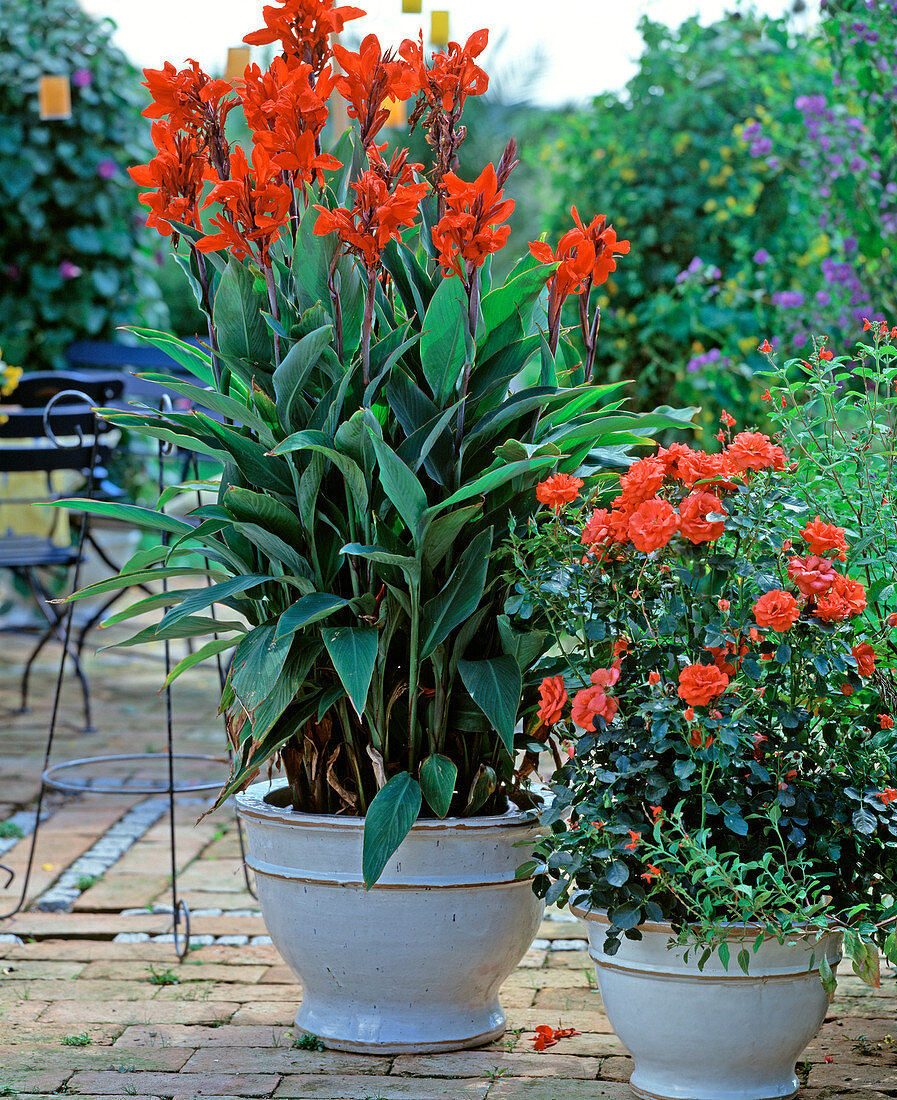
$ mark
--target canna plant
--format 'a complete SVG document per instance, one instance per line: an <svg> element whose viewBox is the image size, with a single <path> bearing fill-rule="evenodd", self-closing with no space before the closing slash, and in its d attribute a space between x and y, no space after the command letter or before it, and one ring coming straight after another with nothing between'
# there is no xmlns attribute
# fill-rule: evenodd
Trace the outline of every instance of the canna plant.
<svg viewBox="0 0 897 1100"><path fill-rule="evenodd" d="M186 248L176 256L209 323L205 350L145 329L136 334L171 354L195 379L143 374L194 403L191 411L102 411L109 421L221 463L220 476L202 484L217 496L180 520L164 511L178 488L165 491L155 509L79 501L72 506L115 516L163 533L160 544L135 556L118 575L72 597L163 579L170 590L137 602L109 622L164 608L160 621L121 644L180 638L208 639L172 670L168 683L197 663L234 648L220 700L234 761L216 805L246 786L261 769L282 765L295 811L365 816L363 878L370 887L418 816L493 814L524 797L514 766L515 725L546 637L514 629L502 611L507 592L499 553L503 534L532 512L535 484L553 472L590 474L660 429L683 426L688 415L665 410L641 417L621 410L620 386L594 384L566 332L546 323L549 299L556 317L558 296L584 291L583 335L595 343L587 291L605 279L627 248L600 217L566 235L550 263L528 254L498 286L490 276L491 255L505 244L513 202L503 192L516 162L515 141L471 183L453 174L465 98L483 93L489 80L477 63L486 30L425 60L421 40L384 53L372 34L352 53L330 39L361 12L322 0L286 0L264 10L266 26L246 41L283 47L266 72L251 64L234 88L191 67L146 72L157 157L131 172L148 190L149 222ZM407 149L386 157L376 138L388 115L384 102L412 97L411 121L425 129L433 164L409 163ZM352 125L328 154L321 143L333 96L345 98ZM254 138L251 153L227 142L224 120L241 107ZM200 206L213 209L210 234L200 224ZM215 604L231 609L233 618L212 617Z"/></svg>

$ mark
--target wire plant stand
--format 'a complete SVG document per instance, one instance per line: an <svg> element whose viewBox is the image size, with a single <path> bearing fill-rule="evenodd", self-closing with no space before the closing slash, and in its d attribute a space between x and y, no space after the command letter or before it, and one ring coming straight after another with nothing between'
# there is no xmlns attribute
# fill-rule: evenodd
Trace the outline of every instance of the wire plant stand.
<svg viewBox="0 0 897 1100"><path fill-rule="evenodd" d="M70 795L114 794L119 795L166 795L170 865L170 886L173 948L179 961L183 961L190 949L190 909L178 890L176 796L208 793L219 789L220 781L177 782L176 763L193 761L220 765L230 763L232 749L222 756L174 751L174 708L170 684L164 688L165 751L95 755L51 762L58 728L66 659L72 652L73 604L68 602L60 617L62 653L55 679L52 705L27 860L17 899L8 910L0 912L0 920L13 916L24 908L28 896L46 798L50 790ZM117 779L109 774L110 768L123 764L158 764L165 778L161 780ZM45 430L54 446L64 449L70 446L52 430L52 414L59 400L77 398L90 407L91 399L80 391L68 390L54 396L43 411ZM85 545L91 543L89 515L85 512L77 530L75 560L71 575L72 590L78 590ZM237 817L237 830L245 887L253 898L257 897L245 860L245 841L241 823ZM94 430L89 469L85 470L88 499L92 499L94 490L98 432ZM173 449L171 444L160 440L157 458L157 478L160 495L164 487L165 458ZM163 644L166 685L172 669L171 643L166 639ZM0 873L7 876L0 889L9 890L16 876L14 870L0 863ZM219 686L224 687L227 671L220 652L216 657ZM200 479L197 457L191 459L196 480ZM171 404L166 394L161 403L163 412ZM84 436L79 430L76 446L84 446ZM82 778L77 773L86 771L93 772ZM93 409L95 430L99 419ZM84 641L83 632L78 645L79 651ZM163 591L167 589L167 580L163 580ZM104 557L107 565L117 568Z"/></svg>

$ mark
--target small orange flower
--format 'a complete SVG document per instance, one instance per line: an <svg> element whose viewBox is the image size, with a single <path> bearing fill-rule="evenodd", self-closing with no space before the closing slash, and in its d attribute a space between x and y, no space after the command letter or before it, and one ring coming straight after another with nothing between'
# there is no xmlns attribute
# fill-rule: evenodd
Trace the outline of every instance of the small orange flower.
<svg viewBox="0 0 897 1100"><path fill-rule="evenodd" d="M887 730L894 728L894 720L892 716L886 713L882 713L878 715L880 729Z"/></svg>
<svg viewBox="0 0 897 1100"><path fill-rule="evenodd" d="M841 686L840 690L843 695L849 697L854 693L854 688L849 683L845 682Z"/></svg>
<svg viewBox="0 0 897 1100"><path fill-rule="evenodd" d="M796 600L790 593L775 589L766 593L755 602L753 610L758 626L781 632L787 631L799 618L800 610Z"/></svg>
<svg viewBox="0 0 897 1100"><path fill-rule="evenodd" d="M659 672L653 671L649 673L648 681L651 686L655 685L660 682L660 677Z"/></svg>
<svg viewBox="0 0 897 1100"><path fill-rule="evenodd" d="M566 504L571 503L579 494L580 490L584 484L583 480L566 473L556 473L536 486L536 498L542 503L551 506L556 513L560 513Z"/></svg>
<svg viewBox="0 0 897 1100"><path fill-rule="evenodd" d="M716 604L721 612L726 613L730 610L731 605L729 600L724 599L719 599Z"/></svg>
<svg viewBox="0 0 897 1100"><path fill-rule="evenodd" d="M649 553L666 545L679 526L679 517L668 501L657 497L641 504L629 518L628 527L629 537L636 549L644 553Z"/></svg>
<svg viewBox="0 0 897 1100"><path fill-rule="evenodd" d="M763 342L757 349L760 353L764 354L768 354L772 353L773 349L767 338Z"/></svg>
<svg viewBox="0 0 897 1100"><path fill-rule="evenodd" d="M865 678L870 677L875 670L876 662L876 656L875 651L869 643L861 643L853 646L851 652L857 662L857 667L859 675Z"/></svg>
<svg viewBox="0 0 897 1100"><path fill-rule="evenodd" d="M568 694L562 676L558 675L544 678L539 688L540 698L538 713L539 720L546 725L554 725L562 719L563 709L568 699Z"/></svg>
<svg viewBox="0 0 897 1100"><path fill-rule="evenodd" d="M648 870L640 875L641 878L650 884L653 880L655 878L661 875L661 870L653 864L648 864Z"/></svg>
<svg viewBox="0 0 897 1100"><path fill-rule="evenodd" d="M807 524L801 534L813 554L822 557L837 558L842 562L846 561L846 552L845 529L824 522L818 514L815 519Z"/></svg>
<svg viewBox="0 0 897 1100"><path fill-rule="evenodd" d="M707 705L716 698L724 694L729 684L729 677L714 665L695 664L686 667L680 672L678 694L690 707Z"/></svg>
<svg viewBox="0 0 897 1100"><path fill-rule="evenodd" d="M833 359L833 354L830 350L826 349L819 352L819 360L830 361Z"/></svg>
<svg viewBox="0 0 897 1100"><path fill-rule="evenodd" d="M884 804L888 805L892 802L897 801L897 789L888 787L878 794Z"/></svg>
<svg viewBox="0 0 897 1100"><path fill-rule="evenodd" d="M631 830L627 830L631 839L630 839L629 843L623 845L624 850L634 852L637 848L640 842L641 836L641 832Z"/></svg>

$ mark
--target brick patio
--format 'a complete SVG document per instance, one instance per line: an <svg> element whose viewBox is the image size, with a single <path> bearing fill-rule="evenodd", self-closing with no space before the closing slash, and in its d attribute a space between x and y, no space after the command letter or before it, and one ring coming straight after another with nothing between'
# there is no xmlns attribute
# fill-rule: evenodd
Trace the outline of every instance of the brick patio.
<svg viewBox="0 0 897 1100"><path fill-rule="evenodd" d="M291 1025L301 990L269 941L252 897L245 888L233 818L222 812L193 825L204 805L195 797L178 800L179 890L191 908L194 950L178 965L170 942L168 821L143 796L52 797L43 823L28 910L0 924L0 1095L190 1098L277 1097L320 1100L624 1100L631 1065L625 1050L610 1030L583 945L584 929L562 913L549 913L536 943L503 989L510 1029L505 1039L477 1051L429 1056L373 1057L295 1049ZM830 1016L802 1066L804 1100L897 1097L897 980L885 970L881 991L872 991L850 976L842 979ZM72 686L65 695L56 759L93 754L164 749L159 655L125 650L90 660L99 734L80 733L80 698ZM27 828L37 788L56 654L50 651L34 672L34 714L11 717L17 671L25 649L24 639L6 634L0 654L0 767L5 781L0 792L0 822L11 819ZM182 751L220 753L222 737L214 716L215 681L209 672L194 671L181 679L176 695L178 745ZM541 1054L532 1052L535 1026L559 1023L582 1032ZM22 872L28 841L0 834L0 861ZM0 899L15 896L16 883Z"/></svg>

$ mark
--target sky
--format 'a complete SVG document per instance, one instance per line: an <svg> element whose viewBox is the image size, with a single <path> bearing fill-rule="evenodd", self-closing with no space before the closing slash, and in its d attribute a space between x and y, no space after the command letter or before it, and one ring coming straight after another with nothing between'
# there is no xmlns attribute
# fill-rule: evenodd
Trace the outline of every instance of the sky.
<svg viewBox="0 0 897 1100"><path fill-rule="evenodd" d="M423 0L423 15L401 14L401 0L352 0L368 12L366 18L348 25L363 34L375 32L386 47L429 27L429 11L439 8L450 12L452 38L464 42L469 34L483 26L490 27L493 58L486 51L481 58L486 70L513 70L517 63L528 68L537 52L544 58L530 96L536 102L556 104L583 100L604 91L621 89L632 74L642 46L636 25L642 14L673 26L696 14L706 23L741 5L738 0ZM152 0L147 4L131 0L80 0L83 7L92 14L111 17L119 26L115 41L141 67L159 68L166 59L180 65L188 56L196 59L207 71L223 71L228 47L239 45L242 35L263 25L260 16L263 0ZM787 0L754 0L752 6L768 14L780 15L790 6ZM493 45L503 33L504 39L500 47Z"/></svg>

